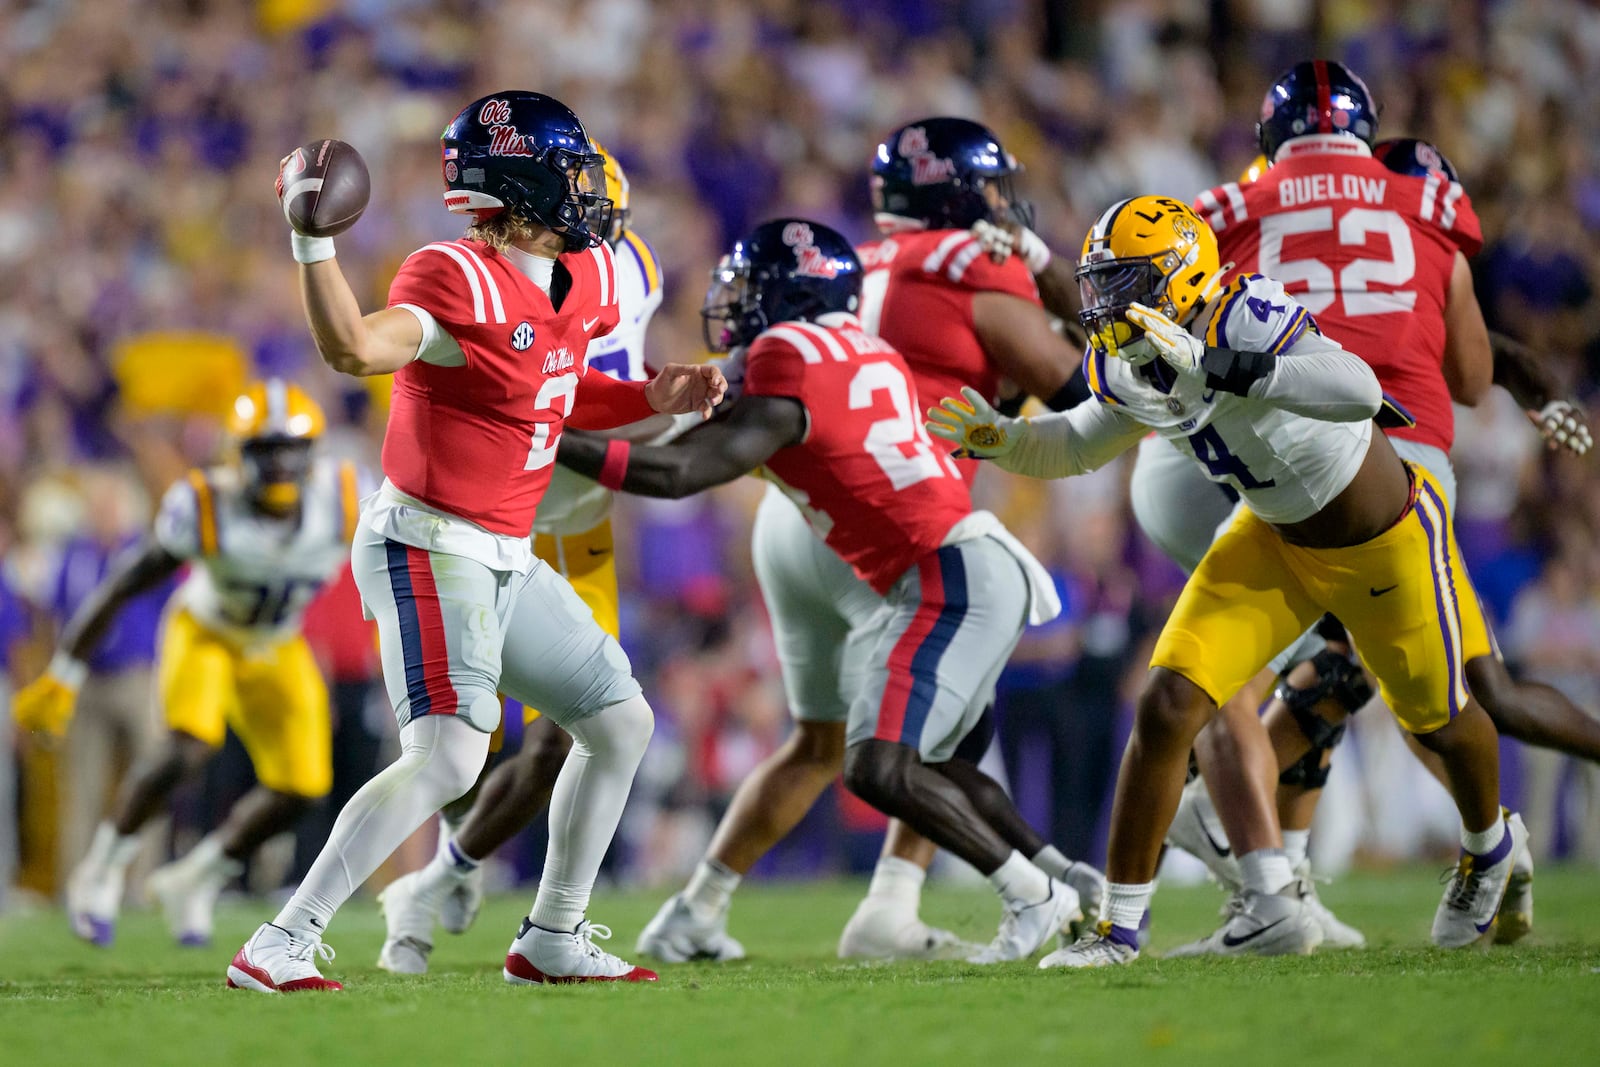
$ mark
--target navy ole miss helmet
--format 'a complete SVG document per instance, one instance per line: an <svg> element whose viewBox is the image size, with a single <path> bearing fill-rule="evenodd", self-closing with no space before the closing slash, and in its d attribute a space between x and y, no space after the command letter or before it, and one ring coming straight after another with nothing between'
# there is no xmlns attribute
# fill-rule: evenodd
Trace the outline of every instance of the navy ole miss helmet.
<svg viewBox="0 0 1600 1067"><path fill-rule="evenodd" d="M854 313L858 304L863 270L850 242L840 233L820 223L794 218L780 218L762 224L738 241L712 271L710 284L701 313L706 344L711 351L722 352L751 342L768 327L785 321L812 320L830 312Z"/></svg>
<svg viewBox="0 0 1600 1067"><path fill-rule="evenodd" d="M503 91L478 99L459 112L441 134L442 168L446 186L445 203L449 210L485 219L506 211L564 236L569 252L598 244L609 228L611 207L605 192L604 157L596 151L579 119L567 106L547 95L523 91Z"/></svg>
<svg viewBox="0 0 1600 1067"><path fill-rule="evenodd" d="M1031 209L1014 196L1012 178L1022 169L1013 156L1002 147L993 133L981 124L961 118L932 117L896 128L877 148L870 168L875 217L881 229L903 228L909 222L928 229L965 229L980 221L1000 222L984 189L992 184L1009 206L1009 217L1025 225L1031 224Z"/></svg>
<svg viewBox="0 0 1600 1067"><path fill-rule="evenodd" d="M1298 137L1321 134L1353 136L1370 146L1375 142L1378 123L1378 107L1366 84L1344 65L1336 61L1314 60L1296 64L1269 88L1263 100L1257 128L1258 143L1270 164L1284 143Z"/></svg>
<svg viewBox="0 0 1600 1067"><path fill-rule="evenodd" d="M1456 170L1446 157L1431 143L1413 138L1395 138L1380 142L1373 147L1373 155L1389 169L1400 174L1422 178L1436 176L1447 182L1459 182Z"/></svg>

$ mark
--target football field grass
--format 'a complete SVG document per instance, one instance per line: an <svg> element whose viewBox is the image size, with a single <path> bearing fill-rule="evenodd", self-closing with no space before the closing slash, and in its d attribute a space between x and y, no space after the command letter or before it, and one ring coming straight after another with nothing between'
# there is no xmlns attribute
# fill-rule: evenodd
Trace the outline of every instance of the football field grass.
<svg viewBox="0 0 1600 1067"><path fill-rule="evenodd" d="M1040 972L1032 962L983 969L958 962L865 967L835 960L834 941L864 887L860 882L750 887L736 897L732 930L752 956L738 964L667 967L658 985L535 988L504 985L498 964L527 900L494 898L468 935L440 935L430 976L402 979L373 969L383 926L373 903L359 900L340 915L328 939L340 956L325 972L347 983L345 994L268 997L224 989L223 972L233 950L272 909L266 904L231 904L221 913L216 947L186 950L171 945L157 916L138 912L125 918L114 950L96 950L73 940L56 911L0 918L0 1063L13 1064L534 1064L962 1064L1009 1067L1030 1063L1376 1065L1600 1064L1600 872L1542 868L1536 882L1536 932L1514 948L1446 953L1428 947L1427 931L1440 891L1434 871L1412 868L1384 875L1357 875L1323 888L1324 900L1370 935L1371 949L1277 960L1141 960L1135 966L1086 973ZM1164 888L1156 900L1156 951L1212 930L1220 894L1208 887ZM930 887L924 916L977 940L991 933L999 910L987 891ZM600 892L591 915L615 928L613 946L626 953L665 893Z"/></svg>

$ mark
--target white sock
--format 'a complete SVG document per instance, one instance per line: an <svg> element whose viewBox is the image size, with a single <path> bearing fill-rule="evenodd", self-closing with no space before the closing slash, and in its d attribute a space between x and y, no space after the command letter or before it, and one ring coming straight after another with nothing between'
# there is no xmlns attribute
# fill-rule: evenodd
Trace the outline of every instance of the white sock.
<svg viewBox="0 0 1600 1067"><path fill-rule="evenodd" d="M1496 818L1489 828L1476 832L1466 830L1464 825L1461 836L1462 847L1466 852L1479 856L1487 855L1500 845L1506 831L1505 818Z"/></svg>
<svg viewBox="0 0 1600 1067"><path fill-rule="evenodd" d="M893 856L881 856L875 866L867 894L868 898L906 909L914 916L920 908L920 897L926 874L923 868L905 859Z"/></svg>
<svg viewBox="0 0 1600 1067"><path fill-rule="evenodd" d="M1059 880L1065 880L1068 871L1072 865L1071 861L1053 845L1047 845L1032 858L1032 863L1052 878Z"/></svg>
<svg viewBox="0 0 1600 1067"><path fill-rule="evenodd" d="M566 726L574 743L555 783L549 810L549 843L543 874L529 918L533 924L549 931L573 931L584 917L595 880L618 825L638 767L653 732L653 712L641 694L605 708L590 717Z"/></svg>
<svg viewBox="0 0 1600 1067"><path fill-rule="evenodd" d="M987 878L1004 901L1032 905L1040 903L1050 897L1051 887L1049 877L1018 851L1013 850L1001 866Z"/></svg>
<svg viewBox="0 0 1600 1067"><path fill-rule="evenodd" d="M1291 883L1295 878L1284 850L1279 848L1262 848L1239 857L1245 888L1266 894L1275 894Z"/></svg>
<svg viewBox="0 0 1600 1067"><path fill-rule="evenodd" d="M272 923L280 927L320 937L336 911L416 829L444 805L464 794L476 780L488 750L489 735L474 728L463 716L425 715L406 724L400 731L401 756L370 779L342 809L326 843L299 887Z"/></svg>
<svg viewBox="0 0 1600 1067"><path fill-rule="evenodd" d="M140 845L139 835L120 835L108 819L97 826L89 848L82 861L82 866L122 874L138 853Z"/></svg>
<svg viewBox="0 0 1600 1067"><path fill-rule="evenodd" d="M1297 870L1308 861L1309 830L1297 830L1283 829L1282 834L1285 855L1292 870Z"/></svg>
<svg viewBox="0 0 1600 1067"><path fill-rule="evenodd" d="M1229 847L1227 834L1208 791L1203 778L1196 778L1187 788L1191 793L1195 809L1208 835L1220 846Z"/></svg>
<svg viewBox="0 0 1600 1067"><path fill-rule="evenodd" d="M242 862L226 855L223 850L219 833L213 832L205 837L187 854L177 861L194 880L221 886L243 871L244 867Z"/></svg>
<svg viewBox="0 0 1600 1067"><path fill-rule="evenodd" d="M454 844L453 839L442 836L434 857L418 873L416 884L416 895L423 905L436 913L453 889L464 883L479 866L478 862L467 857Z"/></svg>
<svg viewBox="0 0 1600 1067"><path fill-rule="evenodd" d="M1107 907L1103 914L1114 926L1130 931L1138 931L1155 889L1155 881L1146 883L1109 883L1107 887Z"/></svg>
<svg viewBox="0 0 1600 1067"><path fill-rule="evenodd" d="M706 857L698 864L684 891L684 899L694 913L704 919L711 919L726 913L730 905L731 896L741 881L742 876L714 858Z"/></svg>

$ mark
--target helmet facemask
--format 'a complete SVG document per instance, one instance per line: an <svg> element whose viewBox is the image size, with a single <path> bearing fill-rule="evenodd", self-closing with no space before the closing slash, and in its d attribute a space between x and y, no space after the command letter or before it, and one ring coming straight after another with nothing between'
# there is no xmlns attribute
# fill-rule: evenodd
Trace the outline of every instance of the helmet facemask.
<svg viewBox="0 0 1600 1067"><path fill-rule="evenodd" d="M708 350L715 353L723 353L751 341L769 325L760 305L759 293L752 283L752 266L745 258L725 254L710 273L710 281L701 312L703 337Z"/></svg>
<svg viewBox="0 0 1600 1067"><path fill-rule="evenodd" d="M258 509L276 515L289 515L300 505L303 486L310 472L312 440L305 438L270 436L247 439L240 444L240 461L247 494Z"/></svg>
<svg viewBox="0 0 1600 1067"><path fill-rule="evenodd" d="M1143 329L1127 321L1125 313L1135 303L1153 308L1175 322L1179 320L1179 310L1168 296L1170 277L1185 265L1176 250L1168 250L1158 255L1086 262L1076 270L1075 277L1079 284L1082 309L1077 316L1089 335L1091 345L1113 355L1119 354L1136 363L1148 362L1148 345L1140 344L1144 335Z"/></svg>

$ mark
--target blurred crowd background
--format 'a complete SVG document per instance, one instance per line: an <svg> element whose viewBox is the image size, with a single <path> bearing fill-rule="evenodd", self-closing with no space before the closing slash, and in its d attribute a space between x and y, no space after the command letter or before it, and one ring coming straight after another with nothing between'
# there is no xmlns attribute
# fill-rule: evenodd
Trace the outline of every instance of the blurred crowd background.
<svg viewBox="0 0 1600 1067"><path fill-rule="evenodd" d="M249 375L291 375L321 400L333 421L326 446L375 467L388 387L339 377L320 366L303 327L285 227L271 189L279 157L316 136L351 141L373 170L372 207L340 244L341 261L370 308L407 252L463 226L441 207L437 133L464 102L500 87L535 88L568 101L632 176L634 226L659 252L668 296L649 337L653 358L697 359L704 273L731 238L766 215L806 214L862 239L871 231L865 166L878 139L895 124L936 113L984 120L1028 169L1021 183L1052 246L1072 257L1090 220L1113 198L1147 192L1189 198L1249 163L1260 95L1282 68L1312 55L1343 59L1363 75L1382 103L1381 134L1427 137L1456 164L1489 238L1475 269L1489 324L1552 355L1570 391L1590 402L1600 388L1600 7L1570 0L1377 4L1371 0L517 0L146 0L138 4L23 2L0 5L0 654L13 687L41 670L56 630L119 549L140 535L163 486L222 447L216 411ZM665 881L693 862L731 789L789 728L771 642L749 565L746 534L759 487L751 482L675 504L626 501L618 508L625 642L661 719L613 864L619 877ZM1070 854L1097 859L1131 694L1181 577L1132 528L1121 465L1092 476L1043 486L985 473L978 492L1054 569L1068 608L1060 622L1028 634L1001 686L998 763L1028 812ZM1591 464L1545 453L1516 405L1502 394L1460 417L1458 525L1470 566L1512 661L1600 709L1600 484ZM138 741L159 604L132 614L93 666L130 700L129 736L105 747L10 737L0 771L0 860L28 890L53 892ZM1455 841L1450 805L1403 752L1387 718L1363 715L1341 756L1315 848L1324 867L1426 854ZM348 625L353 595L345 585L319 605L312 627L337 691L341 788L301 844L320 844L333 810L386 754L394 730L367 637ZM1524 806L1542 850L1600 862L1600 783L1595 770L1506 747L1508 796ZM870 865L880 822L837 791L761 870L772 875L832 872ZM198 834L248 782L248 762L231 749L176 808L172 835ZM537 831L503 857L508 878L537 873ZM258 882L294 876L287 852Z"/></svg>

